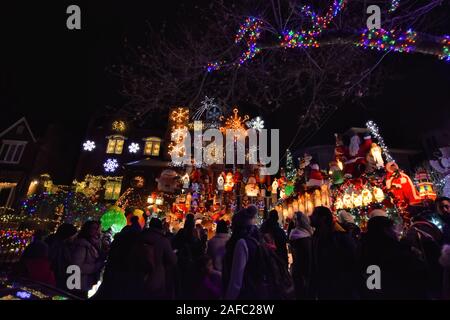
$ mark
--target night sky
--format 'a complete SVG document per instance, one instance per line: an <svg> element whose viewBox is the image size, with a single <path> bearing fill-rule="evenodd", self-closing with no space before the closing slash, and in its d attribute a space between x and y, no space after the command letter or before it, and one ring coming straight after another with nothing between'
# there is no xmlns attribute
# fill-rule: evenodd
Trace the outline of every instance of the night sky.
<svg viewBox="0 0 450 320"><path fill-rule="evenodd" d="M183 9L177 0L154 1L117 1L113 4L108 1L61 1L55 2L41 1L28 4L2 4L1 25L3 57L0 61L0 94L1 116L0 123L3 127L22 116L26 116L37 136L43 136L49 126L53 125L66 142L59 148L66 160L61 167L60 180L66 182L70 180L89 119L97 112L101 112L105 106L121 106L125 100L118 94L120 83L106 68L123 61L125 53L124 40L137 45L146 43L146 33L149 24L158 29L164 22L169 26L178 20L188 20L195 15L195 4L205 1L190 1ZM450 120L450 63L445 63L435 58L418 55L391 54L383 62L391 75L380 97L364 100L364 106L345 105L341 107L315 135L304 144L330 144L334 142L333 132L343 132L350 127L363 126L368 119L375 119L381 128L387 144L394 147L420 148L419 132L438 126L444 126ZM281 129L282 147L290 143L297 128L296 121L297 116L287 117L287 112L295 115L295 106L271 116L270 126ZM70 4L78 4L82 9L82 31L70 31L66 29L66 7Z"/></svg>

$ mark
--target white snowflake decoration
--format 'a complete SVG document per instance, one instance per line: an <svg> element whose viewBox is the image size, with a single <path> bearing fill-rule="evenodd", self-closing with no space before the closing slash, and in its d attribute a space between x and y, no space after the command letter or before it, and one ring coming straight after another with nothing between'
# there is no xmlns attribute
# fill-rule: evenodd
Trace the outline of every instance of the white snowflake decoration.
<svg viewBox="0 0 450 320"><path fill-rule="evenodd" d="M140 149L140 147L138 143L131 143L128 148L129 148L129 152L132 153L137 153Z"/></svg>
<svg viewBox="0 0 450 320"><path fill-rule="evenodd" d="M103 165L106 173L107 172L115 172L118 167L119 167L118 161L115 159L107 159L105 163Z"/></svg>
<svg viewBox="0 0 450 320"><path fill-rule="evenodd" d="M256 130L261 131L263 128L264 130L264 120L262 120L259 116L247 122L246 125L250 128L252 128Z"/></svg>
<svg viewBox="0 0 450 320"><path fill-rule="evenodd" d="M83 150L86 151L92 151L94 150L96 146L94 141L87 140L87 141L83 143Z"/></svg>

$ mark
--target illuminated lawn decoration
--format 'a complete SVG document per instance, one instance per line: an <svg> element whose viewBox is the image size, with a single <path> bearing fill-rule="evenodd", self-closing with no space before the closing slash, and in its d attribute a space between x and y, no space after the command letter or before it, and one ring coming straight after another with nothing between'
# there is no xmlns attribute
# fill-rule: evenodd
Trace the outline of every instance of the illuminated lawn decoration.
<svg viewBox="0 0 450 320"><path fill-rule="evenodd" d="M111 229L113 233L117 233L121 231L127 224L127 220L122 209L116 206L111 206L111 207L107 209L100 219L102 230L105 231Z"/></svg>

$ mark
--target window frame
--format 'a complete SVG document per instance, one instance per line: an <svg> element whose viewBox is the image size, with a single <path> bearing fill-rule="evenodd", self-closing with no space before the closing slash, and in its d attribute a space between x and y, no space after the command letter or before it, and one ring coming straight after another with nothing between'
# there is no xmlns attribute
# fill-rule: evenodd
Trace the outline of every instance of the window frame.
<svg viewBox="0 0 450 320"><path fill-rule="evenodd" d="M117 200L120 196L121 191L122 187L122 181L112 180L108 180L105 182L104 189L104 200ZM108 184L112 184L112 188L111 197L107 196L107 190Z"/></svg>
<svg viewBox="0 0 450 320"><path fill-rule="evenodd" d="M119 155L123 153L126 137L125 137L121 135L113 135L107 137L108 141L106 150L106 154L115 154ZM118 150L118 141L121 141L122 143L120 147L120 150ZM109 150L112 149L112 151Z"/></svg>
<svg viewBox="0 0 450 320"><path fill-rule="evenodd" d="M158 137L148 137L143 139L144 143L143 153L147 156L159 156L160 154L162 139ZM148 148L148 146L150 143L152 147ZM149 153L148 151L147 153L147 149L150 149ZM157 150L157 152L155 152L155 150L156 148Z"/></svg>
<svg viewBox="0 0 450 320"><path fill-rule="evenodd" d="M27 141L17 140L2 140L2 144L0 146L0 156L3 153L5 148L7 148L5 153L2 159L0 159L0 163L9 164L18 164L21 162L23 154L25 150L25 148L28 142ZM11 148L13 148L13 151L11 151Z"/></svg>

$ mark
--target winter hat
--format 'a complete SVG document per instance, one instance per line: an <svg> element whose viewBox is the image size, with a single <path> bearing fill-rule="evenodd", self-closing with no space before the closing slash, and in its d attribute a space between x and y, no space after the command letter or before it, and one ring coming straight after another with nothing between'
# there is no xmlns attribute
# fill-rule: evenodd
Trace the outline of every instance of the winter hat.
<svg viewBox="0 0 450 320"><path fill-rule="evenodd" d="M392 228L393 224L392 220L385 216L377 216L370 219L367 225L367 229L369 234L379 234L377 235L383 234L386 229Z"/></svg>
<svg viewBox="0 0 450 320"><path fill-rule="evenodd" d="M163 228L163 227L162 223L160 219L154 217L154 218L151 219L149 223L149 227L152 228L160 230L164 229Z"/></svg>
<svg viewBox="0 0 450 320"><path fill-rule="evenodd" d="M64 240L69 238L73 236L77 233L77 229L74 225L67 223L62 223L58 228L56 232L56 236L61 239Z"/></svg>
<svg viewBox="0 0 450 320"><path fill-rule="evenodd" d="M242 209L237 213L235 215L232 222L234 226L243 226L251 224L251 220L256 217L257 211L257 210L255 206L250 206Z"/></svg>
<svg viewBox="0 0 450 320"><path fill-rule="evenodd" d="M348 212L344 210L341 210L339 213L339 222L342 223L354 223L354 217Z"/></svg>
<svg viewBox="0 0 450 320"><path fill-rule="evenodd" d="M387 215L386 211L385 211L381 209L375 209L371 211L368 214L369 219L371 219L375 217L386 217L387 219Z"/></svg>

